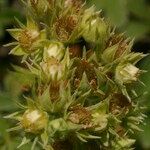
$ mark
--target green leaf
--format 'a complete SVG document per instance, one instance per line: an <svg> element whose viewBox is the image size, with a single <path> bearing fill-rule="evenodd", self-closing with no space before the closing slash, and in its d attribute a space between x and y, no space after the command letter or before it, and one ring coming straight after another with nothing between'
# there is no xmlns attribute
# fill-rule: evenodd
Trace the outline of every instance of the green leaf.
<svg viewBox="0 0 150 150"><path fill-rule="evenodd" d="M127 6L129 11L135 15L137 16L135 17L138 17L144 20L144 19L149 20L150 20L150 9L149 5L146 4L146 1L142 0L137 0L135 1L131 0L127 0Z"/></svg>
<svg viewBox="0 0 150 150"><path fill-rule="evenodd" d="M7 30L11 36L17 40L18 40L19 34L21 33L22 29L7 29Z"/></svg>
<svg viewBox="0 0 150 150"><path fill-rule="evenodd" d="M11 97L10 93L6 92L0 92L0 111L9 111L16 110L17 109L17 105L15 103L12 99L12 95Z"/></svg>
<svg viewBox="0 0 150 150"><path fill-rule="evenodd" d="M126 22L127 18L127 14L126 1L124 0L92 0L91 3L92 4L94 3L96 6L98 10L103 9L105 11L106 15L111 21L114 25L120 26Z"/></svg>
<svg viewBox="0 0 150 150"><path fill-rule="evenodd" d="M17 146L18 149L24 145L28 144L30 141L30 140L25 137L22 139L22 141L18 147Z"/></svg>
<svg viewBox="0 0 150 150"><path fill-rule="evenodd" d="M31 149L32 150L36 150L36 145L38 141L38 137L36 137L33 142Z"/></svg>
<svg viewBox="0 0 150 150"><path fill-rule="evenodd" d="M144 37L147 32L150 31L150 25L143 22L132 21L128 23L125 29L127 32L126 31L126 36L128 36L134 38L135 37L137 39Z"/></svg>

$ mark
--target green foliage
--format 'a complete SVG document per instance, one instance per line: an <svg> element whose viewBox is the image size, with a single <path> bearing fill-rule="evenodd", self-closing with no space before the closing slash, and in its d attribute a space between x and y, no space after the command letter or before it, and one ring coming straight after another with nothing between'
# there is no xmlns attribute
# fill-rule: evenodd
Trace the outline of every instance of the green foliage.
<svg viewBox="0 0 150 150"><path fill-rule="evenodd" d="M126 36L128 36L136 38L136 40L147 37L149 32L150 32L150 8L148 2L145 1L147 0L135 0L137 1L129 0L111 0L113 1L107 0L88 0L88 4L91 5L94 3L96 4L97 9L102 9L104 12L105 16L107 16L110 21L111 22L118 28L120 29L118 30L124 31L126 32Z"/></svg>
<svg viewBox="0 0 150 150"><path fill-rule="evenodd" d="M150 74L149 76L150 70L150 56L147 57L138 65L144 69L142 70L147 70L147 73L142 75L140 80L144 82L146 86L143 88L137 87L137 91L142 95L142 94L145 90L146 92L142 97L142 103L144 103L146 107L145 112L147 115L146 124L142 126L142 128L144 132L143 132L139 134L137 134L138 140L138 141L142 146L142 148L147 150L148 149L150 148L150 144L148 139L150 138L150 125L149 127L150 119L149 115L150 113L150 100L149 102L150 94Z"/></svg>
<svg viewBox="0 0 150 150"><path fill-rule="evenodd" d="M23 18L22 17L18 10L15 9L15 7L10 7L9 5L9 1L7 0L0 0L0 39L2 39L5 33L6 26L10 26L10 23L11 25L14 21L14 16L19 18Z"/></svg>

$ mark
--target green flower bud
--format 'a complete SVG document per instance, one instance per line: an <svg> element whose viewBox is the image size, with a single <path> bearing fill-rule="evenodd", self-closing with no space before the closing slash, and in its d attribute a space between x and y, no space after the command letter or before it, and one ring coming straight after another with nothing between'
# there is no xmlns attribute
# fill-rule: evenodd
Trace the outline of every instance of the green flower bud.
<svg viewBox="0 0 150 150"><path fill-rule="evenodd" d="M29 3L34 10L36 14L37 13L38 16L42 17L46 12L50 6L50 5L52 2L52 0L47 0L49 1L45 0L29 0Z"/></svg>
<svg viewBox="0 0 150 150"><path fill-rule="evenodd" d="M62 43L56 42L51 42L49 45L44 48L44 58L45 60L53 57L54 58L55 58L60 61L60 59L61 61L63 57L65 52L65 49Z"/></svg>
<svg viewBox="0 0 150 150"><path fill-rule="evenodd" d="M138 68L131 64L126 64L124 65L119 65L116 69L115 77L116 79L117 80L122 83L132 83L133 81L137 81L138 79L138 78L140 71Z"/></svg>
<svg viewBox="0 0 150 150"><path fill-rule="evenodd" d="M41 63L42 70L44 71L44 72L48 77L49 78L53 81L55 80L58 81L62 78L64 70L64 69L63 65L59 62L56 60L58 59L52 58L46 61Z"/></svg>
<svg viewBox="0 0 150 150"><path fill-rule="evenodd" d="M114 45L110 47L109 47L106 49L104 51L101 57L103 62L106 63L110 63L114 61L116 52L118 49L118 44Z"/></svg>
<svg viewBox="0 0 150 150"><path fill-rule="evenodd" d="M106 42L108 35L108 25L100 18L99 18L98 14L94 12L94 8L92 6L92 8L85 10L85 12L83 16L83 18L81 22L81 29L83 30L83 34L82 35L84 39L88 42L95 43L99 43L100 45L104 45L105 41Z"/></svg>
<svg viewBox="0 0 150 150"><path fill-rule="evenodd" d="M46 112L38 110L39 109L30 109L26 110L22 117L21 122L20 122L22 126L25 130L27 132L33 133L37 133L46 127L48 122L48 116Z"/></svg>

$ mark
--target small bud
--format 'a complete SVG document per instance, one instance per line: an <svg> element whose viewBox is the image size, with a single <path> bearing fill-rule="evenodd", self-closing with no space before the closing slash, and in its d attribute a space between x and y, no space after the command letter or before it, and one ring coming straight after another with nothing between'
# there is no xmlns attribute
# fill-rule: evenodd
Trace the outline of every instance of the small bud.
<svg viewBox="0 0 150 150"><path fill-rule="evenodd" d="M83 18L81 22L81 28L83 31L83 38L88 42L94 43L98 43L102 45L105 43L108 35L108 25L100 18L99 17L94 11L93 7L84 11L86 12L84 13Z"/></svg>
<svg viewBox="0 0 150 150"><path fill-rule="evenodd" d="M51 2L52 4L52 0L47 1L43 0L29 0L29 2L31 6L35 12L39 17L42 17L45 13L46 15L46 13L48 9L48 7L50 7Z"/></svg>
<svg viewBox="0 0 150 150"><path fill-rule="evenodd" d="M61 61L63 57L65 52L65 49L62 43L56 42L51 42L49 45L44 48L44 56L45 60L53 57L54 58L55 58L60 61L60 59Z"/></svg>
<svg viewBox="0 0 150 150"><path fill-rule="evenodd" d="M42 69L47 76L52 80L54 81L54 80L58 81L62 78L64 69L63 65L59 62L56 60L58 59L52 58L46 61L41 63L41 65Z"/></svg>
<svg viewBox="0 0 150 150"><path fill-rule="evenodd" d="M116 75L115 75L117 80L123 83L132 83L133 81L137 81L138 79L138 78L140 71L138 68L131 64L127 64L125 65L119 65L116 69Z"/></svg>
<svg viewBox="0 0 150 150"><path fill-rule="evenodd" d="M115 54L118 49L118 44L117 44L115 45L114 45L110 47L109 47L106 49L104 51L101 57L103 62L105 63L109 63L113 62L115 58Z"/></svg>
<svg viewBox="0 0 150 150"><path fill-rule="evenodd" d="M85 31L83 35L84 39L88 42L93 42L101 40L105 40L103 41L107 40L105 39L107 35L107 27L105 23L99 18L95 19L90 21L92 22L88 22L90 23L86 25ZM99 36L99 37L97 36L98 34Z"/></svg>
<svg viewBox="0 0 150 150"><path fill-rule="evenodd" d="M24 128L26 132L37 133L46 127L48 122L48 116L46 112L38 110L39 109L29 109L27 110L26 110L22 117L21 122L20 122L23 128Z"/></svg>

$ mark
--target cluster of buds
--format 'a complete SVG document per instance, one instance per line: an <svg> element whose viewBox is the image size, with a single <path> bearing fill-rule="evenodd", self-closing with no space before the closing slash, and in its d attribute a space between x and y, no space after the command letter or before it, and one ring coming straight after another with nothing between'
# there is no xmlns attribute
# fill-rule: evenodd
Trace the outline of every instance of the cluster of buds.
<svg viewBox="0 0 150 150"><path fill-rule="evenodd" d="M111 149L113 150L128 149L134 144L135 140L130 138L131 133L141 129L137 126L143 122L144 116L141 111L141 107L138 104L136 98L138 95L133 87L139 82L139 77L142 71L136 67L136 63L145 56L144 54L131 52L132 42L130 39L126 39L123 34L115 33L110 24L101 17L101 13L96 11L94 7L86 8L84 1L80 0L28 0L26 4L28 13L26 26L19 22L20 28L7 30L17 41L8 45L16 45L16 47L10 51L10 54L22 56L26 67L24 70L31 74L34 80L31 80L30 94L25 98L27 105L23 107L23 113L15 113L7 117L18 120L16 129L21 129L24 136L21 146L35 139L33 143L32 149L40 142L41 149L50 150L54 150L78 149L90 149L94 145L95 150L102 149Z"/></svg>

